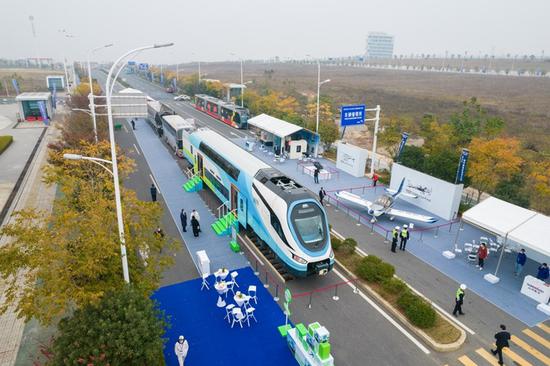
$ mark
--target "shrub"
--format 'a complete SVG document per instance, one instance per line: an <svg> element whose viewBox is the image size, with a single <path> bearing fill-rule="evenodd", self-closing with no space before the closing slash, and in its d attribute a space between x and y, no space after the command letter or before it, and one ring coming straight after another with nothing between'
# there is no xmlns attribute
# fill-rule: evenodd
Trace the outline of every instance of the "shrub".
<svg viewBox="0 0 550 366"><path fill-rule="evenodd" d="M382 282L382 286L383 290L389 294L396 295L401 294L408 290L408 288L406 284L401 280L394 277L390 277L392 278L387 279Z"/></svg>
<svg viewBox="0 0 550 366"><path fill-rule="evenodd" d="M13 139L13 137L9 135L5 136L0 136L0 154L7 149L10 144L12 143Z"/></svg>
<svg viewBox="0 0 550 366"><path fill-rule="evenodd" d="M363 279L369 282L379 283L385 280L393 277L395 269L391 264L383 262L380 258L373 256L367 256L362 259L357 269L358 275Z"/></svg>
<svg viewBox="0 0 550 366"><path fill-rule="evenodd" d="M351 254L355 252L355 248L357 247L357 243L355 239L351 238L346 238L341 244L341 249L348 254Z"/></svg>
<svg viewBox="0 0 550 366"><path fill-rule="evenodd" d="M406 291L401 295L397 301L398 306L403 310L405 314L412 324L421 328L429 328L434 326L436 321L436 313L431 305L418 296L408 291Z"/></svg>
<svg viewBox="0 0 550 366"><path fill-rule="evenodd" d="M341 248L342 242L342 240L338 238L334 237L332 237L331 240L331 244L333 249L337 251Z"/></svg>

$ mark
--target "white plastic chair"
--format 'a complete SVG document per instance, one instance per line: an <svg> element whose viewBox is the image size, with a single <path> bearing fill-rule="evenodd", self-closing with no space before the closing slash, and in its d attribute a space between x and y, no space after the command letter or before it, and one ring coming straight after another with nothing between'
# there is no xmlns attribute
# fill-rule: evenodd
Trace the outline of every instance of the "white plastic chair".
<svg viewBox="0 0 550 366"><path fill-rule="evenodd" d="M462 254L462 249L458 248L458 247L455 243L454 251L455 253Z"/></svg>
<svg viewBox="0 0 550 366"><path fill-rule="evenodd" d="M246 309L246 317L249 327L250 325L250 320L248 319L253 318L257 324L257 322L258 322L254 315L255 309L255 308L251 306L247 308Z"/></svg>
<svg viewBox="0 0 550 366"><path fill-rule="evenodd" d="M202 275L202 279L201 292L205 286L208 291L209 289L209 284L207 279L209 276L209 274L204 274Z"/></svg>
<svg viewBox="0 0 550 366"><path fill-rule="evenodd" d="M248 296L252 299L254 299L254 301L257 305L257 289L255 285L250 285L248 288Z"/></svg>
<svg viewBox="0 0 550 366"><path fill-rule="evenodd" d="M235 282L231 281L227 281L229 282L226 282L228 291L227 290L226 295L227 297L227 294L230 290L233 294L233 295L235 294L234 290L234 286Z"/></svg>
<svg viewBox="0 0 550 366"><path fill-rule="evenodd" d="M238 272L236 271L234 271L230 273L231 278L234 283L235 286L239 287L238 283L237 283L236 279L238 275Z"/></svg>
<svg viewBox="0 0 550 366"><path fill-rule="evenodd" d="M238 307L236 307L232 309L232 314L233 318L232 320L231 327L232 329L235 323L239 323L239 324L241 328L243 327L242 323L245 318L240 308Z"/></svg>
<svg viewBox="0 0 550 366"><path fill-rule="evenodd" d="M228 323L231 323L232 319L232 311L234 307L235 309L235 304L230 304L225 307L226 311L226 316L223 318L226 319L227 317Z"/></svg>

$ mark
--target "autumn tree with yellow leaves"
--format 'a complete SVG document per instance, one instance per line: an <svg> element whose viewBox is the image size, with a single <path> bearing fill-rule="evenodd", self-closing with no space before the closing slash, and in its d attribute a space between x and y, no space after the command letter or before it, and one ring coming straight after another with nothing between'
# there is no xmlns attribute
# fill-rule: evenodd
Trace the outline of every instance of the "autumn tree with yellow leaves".
<svg viewBox="0 0 550 366"><path fill-rule="evenodd" d="M511 177L520 172L524 161L520 155L520 144L518 140L513 138L497 138L490 140L479 138L473 138L469 146L470 154L470 159L467 174L470 178L473 186L478 190L478 202L482 192L492 192L500 182L511 179Z"/></svg>

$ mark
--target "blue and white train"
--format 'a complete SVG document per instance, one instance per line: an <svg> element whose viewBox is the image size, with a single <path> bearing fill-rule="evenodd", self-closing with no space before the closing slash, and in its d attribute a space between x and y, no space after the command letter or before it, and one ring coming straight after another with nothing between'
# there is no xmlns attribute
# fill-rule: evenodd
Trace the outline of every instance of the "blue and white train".
<svg viewBox="0 0 550 366"><path fill-rule="evenodd" d="M334 254L331 248L329 228L326 212L313 193L286 176L281 172L266 164L251 154L210 129L202 128L183 136L183 152L183 156L194 165L194 170L221 200L228 203L230 209L235 212L240 225L245 228L251 228L271 249L293 275L303 277L316 274L323 275L332 269L334 262Z"/></svg>

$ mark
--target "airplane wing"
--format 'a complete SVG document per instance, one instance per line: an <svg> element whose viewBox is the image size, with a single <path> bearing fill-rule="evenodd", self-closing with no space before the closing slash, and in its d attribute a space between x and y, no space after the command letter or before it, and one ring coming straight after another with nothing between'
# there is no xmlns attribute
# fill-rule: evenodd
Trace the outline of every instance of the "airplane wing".
<svg viewBox="0 0 550 366"><path fill-rule="evenodd" d="M387 215L409 219L415 221L423 222L428 223L434 223L438 220L437 218L419 214L416 214L412 212L394 209L392 207L387 213Z"/></svg>
<svg viewBox="0 0 550 366"><path fill-rule="evenodd" d="M400 191L393 189L386 188L385 191L395 197L404 196L404 197L413 198L418 198L418 196L414 194L407 193L402 191Z"/></svg>
<svg viewBox="0 0 550 366"><path fill-rule="evenodd" d="M340 192L336 192L336 196L347 203L351 204L362 209L366 209L367 210L371 208L372 202L369 201L364 199L359 196L346 191L338 191Z"/></svg>

